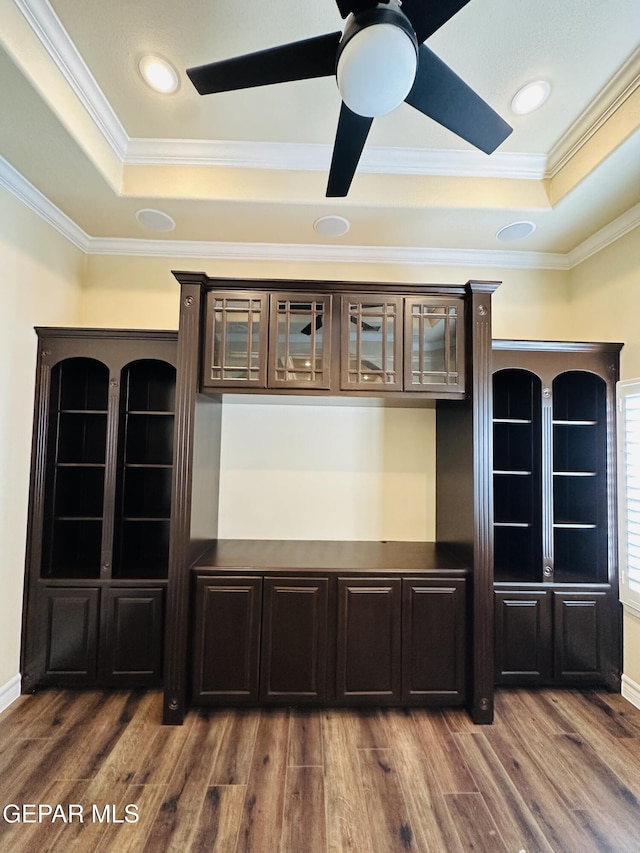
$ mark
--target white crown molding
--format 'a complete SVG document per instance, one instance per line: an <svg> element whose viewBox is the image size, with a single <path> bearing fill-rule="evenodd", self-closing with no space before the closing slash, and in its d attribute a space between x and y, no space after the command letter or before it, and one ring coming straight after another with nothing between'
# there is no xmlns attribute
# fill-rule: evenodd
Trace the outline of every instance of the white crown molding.
<svg viewBox="0 0 640 853"><path fill-rule="evenodd" d="M551 178L555 176L604 124L610 117L640 85L640 47L638 47L630 57L587 108L552 148L547 157L547 176Z"/></svg>
<svg viewBox="0 0 640 853"><path fill-rule="evenodd" d="M640 225L640 202L623 214L592 235L568 253L569 268L573 268L635 229Z"/></svg>
<svg viewBox="0 0 640 853"><path fill-rule="evenodd" d="M55 229L74 245L85 253L89 251L90 238L80 227L47 198L0 155L0 187L10 193Z"/></svg>
<svg viewBox="0 0 640 853"><path fill-rule="evenodd" d="M548 269L567 270L573 268L640 225L640 204L636 205L566 254L522 251L443 249L416 247L355 246L308 244L282 244L217 242L91 237L49 200L0 155L0 188L6 190L54 228L85 254L102 254L247 260L314 261L363 264L370 263L409 264L431 266L474 266L525 269Z"/></svg>
<svg viewBox="0 0 640 853"><path fill-rule="evenodd" d="M129 140L125 161L126 166L213 166L255 169L304 171L328 171L333 149L330 145L239 141L134 138ZM436 150L368 146L363 152L358 168L360 173L430 175L541 180L546 176L546 158L542 155L495 152L490 158L481 151L461 150Z"/></svg>
<svg viewBox="0 0 640 853"><path fill-rule="evenodd" d="M128 136L124 128L55 12L47 0L13 0L50 56L116 155L123 161L127 150Z"/></svg>
<svg viewBox="0 0 640 853"><path fill-rule="evenodd" d="M205 165L244 168L326 171L330 162L331 146L217 141L130 139L110 104L47 0L14 0L37 36L121 161L125 165ZM369 147L363 153L360 165L361 172L393 174L439 175L537 180L554 176L589 139L640 83L640 49L639 47L589 107L554 146L548 155L498 152L489 157L477 151L427 151L420 149Z"/></svg>
<svg viewBox="0 0 640 853"><path fill-rule="evenodd" d="M439 266L457 266L527 269L568 269L567 256L562 254L534 252L377 246L338 246L322 244L293 244L220 242L91 238L88 253L178 258L277 261L306 261L363 264L385 264Z"/></svg>
<svg viewBox="0 0 640 853"><path fill-rule="evenodd" d="M15 700L19 698L21 690L21 677L19 673L0 687L0 712L1 712L10 706Z"/></svg>

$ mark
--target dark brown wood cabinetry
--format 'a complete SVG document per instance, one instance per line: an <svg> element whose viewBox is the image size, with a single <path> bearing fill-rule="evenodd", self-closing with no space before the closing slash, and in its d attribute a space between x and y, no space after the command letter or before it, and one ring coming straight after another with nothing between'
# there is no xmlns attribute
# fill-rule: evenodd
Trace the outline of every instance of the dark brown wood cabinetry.
<svg viewBox="0 0 640 853"><path fill-rule="evenodd" d="M168 573L176 370L176 333L166 332L129 332L74 329L37 329L40 355L37 373L23 650L23 689L32 690L39 684L110 685L158 684L161 680L165 589Z"/></svg>
<svg viewBox="0 0 640 853"><path fill-rule="evenodd" d="M315 292L303 289L264 292L262 282L252 282L254 289L216 289L208 292L206 298L202 386L207 389L286 390L322 391L337 394L354 392L377 393L386 392L425 393L435 396L464 395L465 389L464 298L453 293L428 296L391 295L383 292Z"/></svg>
<svg viewBox="0 0 640 853"><path fill-rule="evenodd" d="M200 559L194 578L195 617L192 644L192 699L198 704L266 704L462 704L466 698L466 664L467 572L453 554L418 543L399 543L297 542L221 540ZM405 572L420 564L424 573L406 577L396 566L404 562ZM232 566L253 563L251 575ZM272 562L289 568L286 572L267 569ZM353 571L368 564L369 571Z"/></svg>
<svg viewBox="0 0 640 853"><path fill-rule="evenodd" d="M378 704L400 701L401 692L401 592L402 578L369 577L365 578L338 578L337 671L337 698L365 701L373 700Z"/></svg>
<svg viewBox="0 0 640 853"><path fill-rule="evenodd" d="M174 474L167 620L164 722L181 724L189 700L205 703L373 703L456 704L467 700L475 722L490 723L493 717L493 619L490 436L491 299L497 282L470 282L462 286L365 282L281 281L213 279L202 273L175 272L181 287L175 436L181 454ZM400 543L361 542L319 543L219 539L217 521L220 435L225 393L377 398L376 405L435 407L437 427L436 542ZM441 547L457 556L440 563ZM238 613L231 619L227 614L232 602Z"/></svg>
<svg viewBox="0 0 640 853"><path fill-rule="evenodd" d="M496 341L494 345L494 519L497 682L542 684L603 683L616 689L620 678L620 646L615 513L615 387L621 345Z"/></svg>
<svg viewBox="0 0 640 853"><path fill-rule="evenodd" d="M323 702L327 694L327 651L329 578L307 578L265 577L264 582L263 603L260 698L266 702L284 703Z"/></svg>

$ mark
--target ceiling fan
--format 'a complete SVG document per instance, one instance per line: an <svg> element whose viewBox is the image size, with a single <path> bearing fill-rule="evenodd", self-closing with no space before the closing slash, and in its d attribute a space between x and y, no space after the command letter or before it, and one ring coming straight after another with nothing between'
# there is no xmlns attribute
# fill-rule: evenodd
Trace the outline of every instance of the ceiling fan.
<svg viewBox="0 0 640 853"><path fill-rule="evenodd" d="M489 155L507 138L512 129L494 110L423 43L471 0L383 0L336 0L341 17L347 18L344 33L335 32L188 69L186 73L201 95L296 80L335 75L342 101L326 194L328 198L347 195L374 117L392 111L404 101Z"/></svg>

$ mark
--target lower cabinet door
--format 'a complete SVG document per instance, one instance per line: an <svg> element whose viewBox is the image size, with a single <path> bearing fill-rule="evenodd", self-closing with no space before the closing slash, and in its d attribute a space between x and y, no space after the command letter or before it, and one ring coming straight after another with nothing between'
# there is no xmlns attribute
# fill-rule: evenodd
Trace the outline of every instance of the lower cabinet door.
<svg viewBox="0 0 640 853"><path fill-rule="evenodd" d="M338 700L348 700L351 705L358 701L369 702L374 699L381 704L395 702L401 699L401 578L337 578L337 615L336 696Z"/></svg>
<svg viewBox="0 0 640 853"><path fill-rule="evenodd" d="M464 702L466 675L465 602L466 588L464 579L413 579L407 578L403 580L402 655L402 701L430 704L455 704Z"/></svg>
<svg viewBox="0 0 640 853"><path fill-rule="evenodd" d="M103 591L102 611L104 644L100 655L103 672L101 680L108 684L121 686L152 685L162 683L163 593L163 588L132 589L128 588L110 588Z"/></svg>
<svg viewBox="0 0 640 853"><path fill-rule="evenodd" d="M294 703L315 702L323 701L326 696L328 589L328 578L274 578L264 579L264 589L260 681L260 697L265 702L281 703L289 701Z"/></svg>
<svg viewBox="0 0 640 853"><path fill-rule="evenodd" d="M45 651L44 672L42 682L64 686L82 686L94 683L97 675L98 621L100 589L94 588L76 588L46 587L43 591L43 619L45 635L42 647Z"/></svg>
<svg viewBox="0 0 640 853"><path fill-rule="evenodd" d="M604 644L606 633L605 621L609 612L607 592L590 592L554 592L554 675L556 680L568 683L603 682L605 678Z"/></svg>
<svg viewBox="0 0 640 853"><path fill-rule="evenodd" d="M259 697L259 659L262 577L197 577L196 585L195 629L193 655L193 700L202 704L232 704L255 703Z"/></svg>
<svg viewBox="0 0 640 853"><path fill-rule="evenodd" d="M496 591L495 596L495 614L496 684L540 684L548 682L552 675L551 649L552 645L552 629L551 592L541 591L524 592Z"/></svg>

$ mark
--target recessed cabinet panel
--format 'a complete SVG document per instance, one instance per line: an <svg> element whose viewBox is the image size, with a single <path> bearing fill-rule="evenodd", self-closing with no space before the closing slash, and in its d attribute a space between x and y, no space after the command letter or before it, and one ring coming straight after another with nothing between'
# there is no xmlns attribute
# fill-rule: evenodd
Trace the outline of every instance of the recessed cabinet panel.
<svg viewBox="0 0 640 853"><path fill-rule="evenodd" d="M324 700L326 691L327 621L328 579L280 578L266 578L264 582L264 600L262 634L261 698L265 700L301 702Z"/></svg>
<svg viewBox="0 0 640 853"><path fill-rule="evenodd" d="M337 665L337 698L375 698L382 701L399 701L401 693L401 578L370 578L363 579L338 578Z"/></svg>
<svg viewBox="0 0 640 853"><path fill-rule="evenodd" d="M161 682L162 667L163 589L105 589L103 602L105 626L104 680L110 683L127 686L141 683L147 685Z"/></svg>
<svg viewBox="0 0 640 853"><path fill-rule="evenodd" d="M514 683L543 683L551 677L551 648L552 638L551 603L551 593L543 592L496 592L495 597L496 639L496 681L503 684Z"/></svg>
<svg viewBox="0 0 640 853"><path fill-rule="evenodd" d="M602 655L606 613L605 608L607 597L605 592L555 592L554 597L554 626L555 630L554 665L556 677L566 682L592 680L600 683L604 678L604 660Z"/></svg>
<svg viewBox="0 0 640 853"><path fill-rule="evenodd" d="M46 650L45 681L66 685L79 685L92 683L96 676L97 654L99 589L47 588L43 591L45 611L44 615L46 636L45 645Z"/></svg>
<svg viewBox="0 0 640 853"><path fill-rule="evenodd" d="M402 666L403 672L402 697L405 701L422 701L426 698L436 698L444 703L450 704L464 701L466 675L465 656L465 580L423 580L403 579L403 618Z"/></svg>
<svg viewBox="0 0 640 853"><path fill-rule="evenodd" d="M402 301L400 297L382 297L378 296L362 297L342 296L341 325L342 354L341 363L341 387L345 389L402 390L402 330L403 324Z"/></svg>
<svg viewBox="0 0 640 853"><path fill-rule="evenodd" d="M455 392L464 392L464 340L463 299L445 301L433 298L406 298L405 303L405 377L404 386L406 391Z"/></svg>
<svg viewBox="0 0 640 853"><path fill-rule="evenodd" d="M224 292L209 292L207 296L206 317L205 347L202 383L204 387L266 387L267 371L268 317L268 296L262 293Z"/></svg>
<svg viewBox="0 0 640 853"><path fill-rule="evenodd" d="M307 294L272 294L270 300L270 330L268 386L274 388L282 387L293 388L326 389L330 388L331 346L331 296Z"/></svg>
<svg viewBox="0 0 640 853"><path fill-rule="evenodd" d="M193 693L195 701L213 704L223 704L230 700L234 702L256 702L259 696L258 685L262 581L261 577L243 577L238 579L228 578L198 578L196 584L195 641L193 675Z"/></svg>

